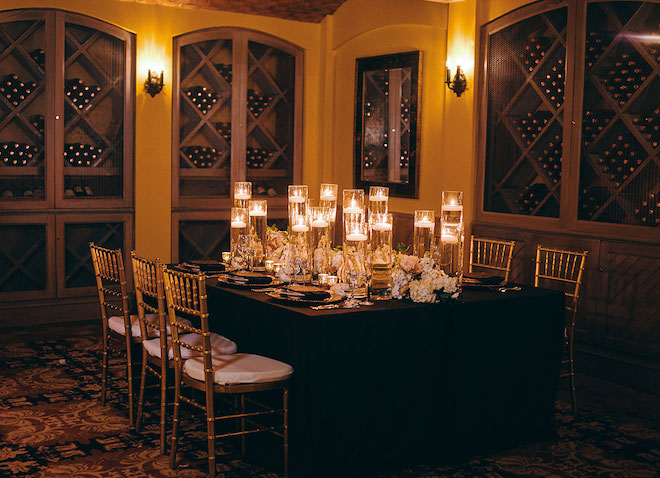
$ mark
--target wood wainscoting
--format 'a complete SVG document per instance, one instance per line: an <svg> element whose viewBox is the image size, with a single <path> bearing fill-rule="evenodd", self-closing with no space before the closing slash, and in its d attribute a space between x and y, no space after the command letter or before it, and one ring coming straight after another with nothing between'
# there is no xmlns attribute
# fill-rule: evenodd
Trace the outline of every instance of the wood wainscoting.
<svg viewBox="0 0 660 478"><path fill-rule="evenodd" d="M557 233L479 224L473 224L473 232L475 236L516 241L512 266L512 281L533 285L534 258L537 245L580 251L587 250L588 255L575 330L576 344L576 372L600 377L655 393L660 395L660 292L660 245L602 238L565 232Z"/></svg>

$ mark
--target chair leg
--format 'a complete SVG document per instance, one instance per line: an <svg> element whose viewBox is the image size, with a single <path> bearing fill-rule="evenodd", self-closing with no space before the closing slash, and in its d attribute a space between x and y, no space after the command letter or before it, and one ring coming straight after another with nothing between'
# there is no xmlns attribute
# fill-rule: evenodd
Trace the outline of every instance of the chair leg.
<svg viewBox="0 0 660 478"><path fill-rule="evenodd" d="M283 390L283 438L284 460L284 478L288 478L288 414L288 388L285 387Z"/></svg>
<svg viewBox="0 0 660 478"><path fill-rule="evenodd" d="M572 334L569 340L569 380L571 391L572 413L575 414L577 410L576 399L575 375L574 368L573 343L573 339Z"/></svg>
<svg viewBox="0 0 660 478"><path fill-rule="evenodd" d="M175 469L176 464L177 444L178 438L179 420L180 398L181 382L177 372L175 376L174 407L173 411L172 434L170 456L170 468Z"/></svg>
<svg viewBox="0 0 660 478"><path fill-rule="evenodd" d="M166 423L167 415L166 417L167 393L167 360L161 358L161 385L160 408L160 451L164 456L166 453Z"/></svg>
<svg viewBox="0 0 660 478"><path fill-rule="evenodd" d="M133 390L132 353L131 348L132 345L130 336L127 332L126 337L127 368L128 395L129 415L129 422L130 426L134 426L133 394Z"/></svg>
<svg viewBox="0 0 660 478"><path fill-rule="evenodd" d="M139 432L141 424L143 412L144 398L145 384L146 378L147 356L147 352L143 347L142 352L142 360L141 367L140 386L137 410L136 422L135 429Z"/></svg>
<svg viewBox="0 0 660 478"><path fill-rule="evenodd" d="M214 404L213 385L207 381L206 386L206 407L208 443L208 455L209 471L208 478L215 478L216 474L216 469L215 462L216 458L215 453L215 426L214 428L215 417Z"/></svg>
<svg viewBox="0 0 660 478"><path fill-rule="evenodd" d="M240 425L242 434L241 437L241 452L244 456L246 453L246 435L244 434L245 430L245 419L244 417L240 419ZM240 398L240 404L241 414L245 414L245 395L241 393Z"/></svg>
<svg viewBox="0 0 660 478"><path fill-rule="evenodd" d="M101 404L104 408L106 403L107 381L108 357L109 342L109 338L108 334L104 330L103 339L102 367L102 381L101 400Z"/></svg>

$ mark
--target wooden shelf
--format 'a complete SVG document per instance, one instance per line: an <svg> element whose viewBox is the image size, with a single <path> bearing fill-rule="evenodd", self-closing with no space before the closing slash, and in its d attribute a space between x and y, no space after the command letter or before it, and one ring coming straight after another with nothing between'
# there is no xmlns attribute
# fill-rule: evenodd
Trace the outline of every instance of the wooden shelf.
<svg viewBox="0 0 660 478"><path fill-rule="evenodd" d="M20 177L27 176L37 178L43 177L44 171L43 166L29 167L31 166L18 166L14 167L0 166L0 179L8 177Z"/></svg>

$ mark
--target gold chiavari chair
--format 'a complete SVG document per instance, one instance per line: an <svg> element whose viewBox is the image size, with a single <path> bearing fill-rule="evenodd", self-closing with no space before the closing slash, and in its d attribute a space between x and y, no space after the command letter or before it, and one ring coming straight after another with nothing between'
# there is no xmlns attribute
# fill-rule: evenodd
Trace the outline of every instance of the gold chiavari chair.
<svg viewBox="0 0 660 478"><path fill-rule="evenodd" d="M170 466L175 469L179 424L179 410L181 401L204 411L206 415L208 446L209 476L216 477L215 454L215 439L240 436L242 440L242 448L245 452L245 435L261 432L270 432L282 438L284 451L284 475L288 477L288 383L294 369L288 364L259 355L240 353L229 355L217 355L213 353L210 337L205 276L201 274L189 274L165 269L164 274L165 290L174 348L175 394ZM281 409L273 408L248 398L244 395L268 390L281 390L283 404ZM215 395L240 399L240 410L224 416L215 416ZM237 420L240 431L216 434L216 421ZM182 395L182 386L204 392L205 402L201 403ZM192 345L180 339L179 329L201 336L201 346ZM282 415L282 426L259 423L252 418ZM179 321L177 313L186 314L199 323L199 327L189 327ZM203 355L185 360L181 357L183 348L190 349ZM247 412L246 402L257 410Z"/></svg>
<svg viewBox="0 0 660 478"><path fill-rule="evenodd" d="M478 238L471 236L470 246L469 267L469 272L473 272L473 268L495 271L500 271L504 272L504 282L508 282L511 269L512 254L515 246L515 241L505 241L492 239Z"/></svg>
<svg viewBox="0 0 660 478"><path fill-rule="evenodd" d="M166 441L166 416L168 381L169 372L173 365L173 353L171 337L171 329L167 315L163 277L163 269L162 262L158 259L153 261L140 257L133 250L131 254L136 295L137 308L142 340L142 360L141 377L137 411L136 428L139 432L142 421L147 372L156 377L160 382L160 452L165 455ZM211 346L214 352L220 355L235 353L237 349L236 343L216 334L211 334ZM193 334L181 335L179 339L195 344L200 343ZM178 321L189 327L193 324L187 319L178 317ZM195 355L191 353L184 356L188 358ZM149 319L155 315L157 320Z"/></svg>
<svg viewBox="0 0 660 478"><path fill-rule="evenodd" d="M126 362L128 391L129 421L133 426L133 403L132 344L141 341L140 331L137 316L130 314L128 293L122 253L121 249L113 250L100 247L91 242L89 245L95 273L101 313L103 333L102 384L101 398L102 406L105 406L107 387L107 372L110 348L114 342L121 344L126 348ZM121 315L110 315L109 310L115 311ZM132 332L127 334L125 330L129 330Z"/></svg>
<svg viewBox="0 0 660 478"><path fill-rule="evenodd" d="M568 370L559 376L569 378L571 393L572 411L576 412L576 397L574 363L574 328L578 305L580 289L588 251L580 252L568 251L543 247L540 244L537 248L535 272L535 287L559 285L566 295L566 309L568 317L564 332L568 358L562 361L562 365L566 366Z"/></svg>

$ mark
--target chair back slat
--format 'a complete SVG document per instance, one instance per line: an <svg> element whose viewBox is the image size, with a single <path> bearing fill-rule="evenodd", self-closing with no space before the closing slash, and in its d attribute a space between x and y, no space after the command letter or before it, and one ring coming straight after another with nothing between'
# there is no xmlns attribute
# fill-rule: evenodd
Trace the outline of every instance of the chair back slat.
<svg viewBox="0 0 660 478"><path fill-rule="evenodd" d="M136 295L136 299L141 332L144 341L148 338L150 330L155 330L159 331L162 346L166 348L167 324L167 309L165 300L164 283L162 272L162 263L159 258L154 261L138 256L133 250L131 256ZM157 321L146 320L146 312L157 314ZM151 304L147 299L151 299Z"/></svg>
<svg viewBox="0 0 660 478"><path fill-rule="evenodd" d="M191 274L163 268L163 273L168 314L171 328L175 363L177 367L181 365L181 346L203 354L204 368L210 375L206 378L212 381L210 373L212 358L209 327L206 288L206 278L204 274ZM180 340L180 330L201 335L202 339L202 347L189 344ZM182 323L178 321L177 312L197 318L200 324L200 328Z"/></svg>
<svg viewBox="0 0 660 478"><path fill-rule="evenodd" d="M96 245L91 241L89 244L94 269L103 325L104 329L104 333L107 333L107 321L110 315L108 309L116 310L124 316L125 329L129 331L130 323L130 314L128 302L128 294L127 285L123 261L123 254L121 249L113 250L104 248Z"/></svg>
<svg viewBox="0 0 660 478"><path fill-rule="evenodd" d="M539 287L542 283L551 287L555 284L555 288L559 288L564 292L567 299L566 308L571 314L571 328L574 323L577 312L577 308L584 270L586 263L587 251L579 252L549 248L539 245L537 249L535 271L535 287Z"/></svg>
<svg viewBox="0 0 660 478"><path fill-rule="evenodd" d="M469 272L474 272L474 268L479 269L495 270L504 272L505 277L504 281L508 281L511 270L511 263L513 250L515 246L515 241L505 241L492 239L478 238L471 236L470 246L469 267Z"/></svg>

